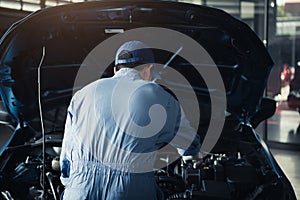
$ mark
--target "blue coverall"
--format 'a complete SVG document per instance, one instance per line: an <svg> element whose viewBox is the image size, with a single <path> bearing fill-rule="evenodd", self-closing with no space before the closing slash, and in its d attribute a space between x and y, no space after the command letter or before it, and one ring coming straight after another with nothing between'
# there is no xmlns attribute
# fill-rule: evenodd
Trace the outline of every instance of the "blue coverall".
<svg viewBox="0 0 300 200"><path fill-rule="evenodd" d="M200 148L199 139L194 130L189 124L184 115L177 100L156 83L143 80L136 69L122 68L112 78L100 79L83 88L74 95L69 105L60 159L61 169L61 180L65 188L62 198L71 200L82 199L118 200L122 199L135 200L157 200L157 191L153 169L157 151L168 143L177 148L180 155L194 155L198 153ZM142 129L152 123L149 109L154 105L158 105L157 109L164 108L162 115L166 116L163 127L156 133L150 133ZM187 148L183 145L187 140L191 140ZM134 91L130 91L133 85L137 86ZM152 118L159 125L159 120ZM134 127L127 125L134 122Z"/></svg>

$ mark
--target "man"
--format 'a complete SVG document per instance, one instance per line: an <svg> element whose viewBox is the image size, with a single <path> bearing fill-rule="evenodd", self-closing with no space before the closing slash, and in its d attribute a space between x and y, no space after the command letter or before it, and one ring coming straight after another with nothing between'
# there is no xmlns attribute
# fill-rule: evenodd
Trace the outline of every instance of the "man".
<svg viewBox="0 0 300 200"><path fill-rule="evenodd" d="M151 82L152 78L157 78L158 74L153 69L154 58L153 53L146 45L139 41L129 41L122 45L116 53L115 66L115 74L112 78L100 79L83 88L74 95L70 104L67 117L60 161L62 174L61 179L65 187L63 199L105 199L112 200L127 199L132 200L147 199L152 200L157 199L157 190L153 170L156 152L169 143L177 148L180 155L196 155L200 148L199 138L195 137L195 132L189 125L176 99L156 83ZM191 140L189 147L184 145L187 140ZM185 134L178 134L181 130Z"/></svg>

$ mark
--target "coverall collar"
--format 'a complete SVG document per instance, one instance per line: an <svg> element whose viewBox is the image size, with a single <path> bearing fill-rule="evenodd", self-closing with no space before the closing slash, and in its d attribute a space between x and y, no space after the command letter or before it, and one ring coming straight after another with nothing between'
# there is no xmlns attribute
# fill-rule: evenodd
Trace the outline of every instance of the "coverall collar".
<svg viewBox="0 0 300 200"><path fill-rule="evenodd" d="M134 79L142 79L142 78L139 71L135 69L131 68L121 68L121 69L117 71L115 75L112 77L121 77L125 76L130 77Z"/></svg>

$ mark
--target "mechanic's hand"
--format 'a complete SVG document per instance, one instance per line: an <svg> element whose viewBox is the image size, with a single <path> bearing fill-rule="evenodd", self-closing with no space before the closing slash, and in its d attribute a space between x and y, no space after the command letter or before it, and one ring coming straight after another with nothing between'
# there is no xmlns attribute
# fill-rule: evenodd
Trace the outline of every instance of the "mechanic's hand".
<svg viewBox="0 0 300 200"><path fill-rule="evenodd" d="M202 160L203 156L203 154L199 152L199 153L193 156L188 155L190 156L182 156L182 159L184 162L196 160Z"/></svg>
<svg viewBox="0 0 300 200"><path fill-rule="evenodd" d="M195 156L182 156L182 159L184 163L186 163L190 161L195 160L194 157Z"/></svg>
<svg viewBox="0 0 300 200"><path fill-rule="evenodd" d="M182 159L185 164L189 163L187 162L193 163L193 167L196 168L202 163L203 159L203 154L199 152L199 153L193 156L182 156Z"/></svg>

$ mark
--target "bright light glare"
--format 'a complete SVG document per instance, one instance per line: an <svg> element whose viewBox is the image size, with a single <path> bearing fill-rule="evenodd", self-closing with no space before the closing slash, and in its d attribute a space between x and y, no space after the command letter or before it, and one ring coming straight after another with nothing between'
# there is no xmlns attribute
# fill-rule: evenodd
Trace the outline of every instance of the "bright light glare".
<svg viewBox="0 0 300 200"><path fill-rule="evenodd" d="M273 9L275 7L275 3L273 2L271 2L270 5Z"/></svg>
<svg viewBox="0 0 300 200"><path fill-rule="evenodd" d="M18 10L31 11L36 11L40 9L41 9L40 2L40 0L23 0L23 5L22 5L20 0L14 0L16 1L8 0L0 0L0 7ZM72 3L84 2L86 0L45 0L45 6L47 7L51 7L59 5L67 4Z"/></svg>
<svg viewBox="0 0 300 200"><path fill-rule="evenodd" d="M39 4L37 5L28 4L24 4L23 7L23 9L21 10L27 11L31 11L31 12L39 10L41 8Z"/></svg>
<svg viewBox="0 0 300 200"><path fill-rule="evenodd" d="M46 6L48 7L57 6L57 2L55 1L46 1Z"/></svg>
<svg viewBox="0 0 300 200"><path fill-rule="evenodd" d="M8 1L0 1L0 7L8 8L12 9L16 9L20 10L21 8L21 4L18 2L12 1L6 0Z"/></svg>
<svg viewBox="0 0 300 200"><path fill-rule="evenodd" d="M285 4L285 0L278 0L276 1L277 5L284 5Z"/></svg>
<svg viewBox="0 0 300 200"><path fill-rule="evenodd" d="M27 3L25 2L35 4L40 4L40 0L23 0L24 3Z"/></svg>

